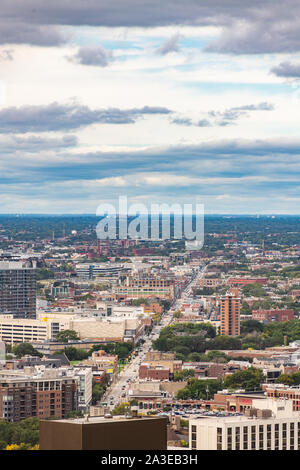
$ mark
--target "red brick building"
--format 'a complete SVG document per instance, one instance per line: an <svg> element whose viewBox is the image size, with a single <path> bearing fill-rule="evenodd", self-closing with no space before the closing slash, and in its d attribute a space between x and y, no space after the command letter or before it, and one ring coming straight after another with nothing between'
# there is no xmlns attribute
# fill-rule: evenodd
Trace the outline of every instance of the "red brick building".
<svg viewBox="0 0 300 470"><path fill-rule="evenodd" d="M220 331L220 335L231 336L239 336L240 332L240 298L234 293L229 293L225 296L220 298L220 316L221 322Z"/></svg>
<svg viewBox="0 0 300 470"><path fill-rule="evenodd" d="M170 368L154 367L149 366L146 364L142 364L139 369L139 377L140 379L157 380L161 381L164 380L169 380L170 376Z"/></svg>
<svg viewBox="0 0 300 470"><path fill-rule="evenodd" d="M249 284L259 284L263 285L267 284L268 280L267 278L257 278L253 279L245 278L232 278L227 281L228 286L229 285L235 285L242 286L242 287Z"/></svg>
<svg viewBox="0 0 300 470"><path fill-rule="evenodd" d="M282 384L278 384L277 387L274 383L274 385L268 386L266 388L266 394L268 398L271 397L271 398L284 399L292 400L293 411L300 411L300 387L297 387L291 388L288 386L282 386Z"/></svg>
<svg viewBox="0 0 300 470"><path fill-rule="evenodd" d="M294 310L292 309L283 309L275 308L277 309L262 310L264 309L252 310L252 320L262 321L267 322L273 322L271 321L282 322L289 321L294 319Z"/></svg>
<svg viewBox="0 0 300 470"><path fill-rule="evenodd" d="M68 412L76 410L78 406L77 387L77 382L74 377L50 377L38 378L24 375L23 377L18 377L0 378L0 417L10 422L16 422L30 417L45 418L55 417L60 418L65 418Z"/></svg>

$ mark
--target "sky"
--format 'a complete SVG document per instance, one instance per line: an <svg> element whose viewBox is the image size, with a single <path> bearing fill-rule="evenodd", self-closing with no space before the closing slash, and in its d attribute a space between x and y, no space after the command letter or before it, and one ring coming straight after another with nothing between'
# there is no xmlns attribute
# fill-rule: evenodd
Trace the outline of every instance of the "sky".
<svg viewBox="0 0 300 470"><path fill-rule="evenodd" d="M92 0L1 0L0 37L0 213L61 213L96 214L97 207L104 202L116 204L120 196L127 196L129 203L203 204L205 214L299 214L300 192L300 34L300 4L298 0L253 0L249 3L238 0Z"/></svg>

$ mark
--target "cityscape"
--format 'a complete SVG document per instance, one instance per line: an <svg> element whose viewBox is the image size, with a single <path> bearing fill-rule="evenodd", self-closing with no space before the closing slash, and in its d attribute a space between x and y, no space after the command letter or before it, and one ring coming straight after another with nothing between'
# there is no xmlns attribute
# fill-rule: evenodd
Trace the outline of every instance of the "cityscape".
<svg viewBox="0 0 300 470"><path fill-rule="evenodd" d="M55 455L55 451L98 451L101 465L198 465L206 450L222 456L243 451L300 451L300 263L299 156L300 4L293 0L252 0L185 0L88 0L82 1L2 0L0 27L0 164L1 168L0 249L0 455L14 455L5 451L22 451L21 456Z"/></svg>
<svg viewBox="0 0 300 470"><path fill-rule="evenodd" d="M4 425L0 428L2 449L12 448L51 450L93 449L116 450L297 450L300 442L297 436L300 429L300 287L299 266L300 246L297 242L299 216L209 216L205 218L205 243L201 249L188 250L184 240L98 240L95 231L97 216L54 216L50 228L46 217L25 215L21 217L0 216L1 235L0 240L0 341L1 349L0 412ZM87 431L90 424L99 425L97 442ZM79 439L76 428L86 426L87 437ZM73 426L66 434L65 425ZM12 443L10 435L18 436Z"/></svg>

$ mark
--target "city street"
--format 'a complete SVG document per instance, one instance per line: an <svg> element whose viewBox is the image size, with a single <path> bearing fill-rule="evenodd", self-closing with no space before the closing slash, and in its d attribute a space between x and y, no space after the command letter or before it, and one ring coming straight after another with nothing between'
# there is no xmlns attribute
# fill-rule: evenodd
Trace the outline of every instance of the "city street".
<svg viewBox="0 0 300 470"><path fill-rule="evenodd" d="M138 381L139 371L139 367L145 357L147 352L151 351L152 342L158 338L162 329L172 323L174 310L180 310L182 303L192 296L192 288L196 286L199 279L205 274L206 266L205 267L200 268L188 285L185 288L181 295L181 297L175 300L170 308L162 317L160 323L154 326L152 331L149 336L144 337L145 341L136 352L137 355L128 363L116 378L103 397L102 402L107 404L111 410L113 409L119 404L128 400L127 393L131 383Z"/></svg>

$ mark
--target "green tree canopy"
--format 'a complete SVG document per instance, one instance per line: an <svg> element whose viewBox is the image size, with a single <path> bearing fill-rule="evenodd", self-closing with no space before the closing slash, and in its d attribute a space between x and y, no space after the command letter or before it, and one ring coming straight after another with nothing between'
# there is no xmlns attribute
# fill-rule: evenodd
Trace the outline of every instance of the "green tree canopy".
<svg viewBox="0 0 300 470"><path fill-rule="evenodd" d="M78 340L80 339L75 330L64 330L59 332L58 332L55 338L55 340L59 342L63 342L67 343L70 340Z"/></svg>
<svg viewBox="0 0 300 470"><path fill-rule="evenodd" d="M252 391L261 389L261 385L264 381L264 376L262 370L252 367L245 370L235 372L231 375L224 377L224 387L231 389L240 389L238 388L244 389L247 391Z"/></svg>
<svg viewBox="0 0 300 470"><path fill-rule="evenodd" d="M44 355L39 352L29 343L21 343L13 347L12 352L18 357L16 358L20 358L26 355L42 357Z"/></svg>
<svg viewBox="0 0 300 470"><path fill-rule="evenodd" d="M221 382L217 380L212 379L212 380L200 380L192 378L193 379L189 379L187 386L177 392L176 398L185 400L190 399L212 399L214 395L221 387Z"/></svg>

